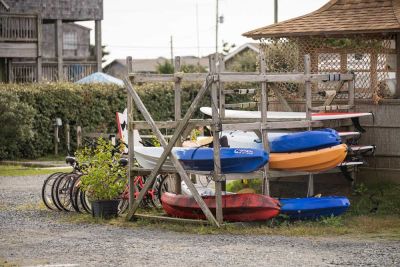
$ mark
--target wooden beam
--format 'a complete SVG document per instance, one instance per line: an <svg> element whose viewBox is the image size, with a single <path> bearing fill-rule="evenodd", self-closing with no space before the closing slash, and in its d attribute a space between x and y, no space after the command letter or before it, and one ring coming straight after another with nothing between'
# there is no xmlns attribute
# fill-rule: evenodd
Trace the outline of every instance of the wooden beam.
<svg viewBox="0 0 400 267"><path fill-rule="evenodd" d="M56 47L57 65L58 81L60 82L64 80L63 63L63 32L62 21L61 19L57 19L55 24L56 26L56 32L55 36L56 40L55 41Z"/></svg>
<svg viewBox="0 0 400 267"><path fill-rule="evenodd" d="M306 120L311 123L312 117L311 111L312 107L312 85L310 81L306 81L305 83L306 97ZM305 75L310 75L311 73L311 62L310 55L305 55L304 58L304 65ZM314 193L314 189L313 182L314 184L313 174L310 173L308 179L308 185L307 196L313 195ZM311 126L309 126L307 130L311 130Z"/></svg>
<svg viewBox="0 0 400 267"><path fill-rule="evenodd" d="M152 129L155 134L164 148L164 151L157 163L157 164L149 176L132 208L128 210L127 220L131 220L139 206L140 202L151 186L153 184L158 173L168 156L183 179L197 202L210 223L219 227L220 225L211 212L201 197L188 176L182 165L171 151L176 142L185 128L187 123L196 110L202 99L213 81L212 77L208 77L196 97L193 101L186 114L179 124L173 136L168 144L163 137L163 136L155 124L150 114L147 110L136 91L133 88L129 80L125 77L124 82L129 93L130 93L139 109L146 120L152 127Z"/></svg>
<svg viewBox="0 0 400 267"><path fill-rule="evenodd" d="M42 19L40 15L38 15L37 20L37 64L36 69L37 67L36 78L37 82L41 82L42 80Z"/></svg>
<svg viewBox="0 0 400 267"><path fill-rule="evenodd" d="M95 46L96 54L97 70L98 72L102 72L102 56L103 58L102 51L102 33L101 20L95 20Z"/></svg>
<svg viewBox="0 0 400 267"><path fill-rule="evenodd" d="M215 183L215 191L216 213L216 218L220 225L223 221L222 201L221 172L220 145L219 140L219 134L221 130L220 126L221 124L220 120L218 96L218 85L214 82L211 87L211 96L212 118L212 123L211 128L213 136L213 150L214 168L213 179ZM210 55L210 72L214 74L218 72L216 65L218 58L218 54Z"/></svg>
<svg viewBox="0 0 400 267"><path fill-rule="evenodd" d="M207 75L206 73L189 73L167 74L155 74L135 73L131 73L130 72L129 77L133 78L133 81L138 83L143 82L175 82L177 79L181 79L181 81L190 82L202 82L206 79Z"/></svg>
<svg viewBox="0 0 400 267"><path fill-rule="evenodd" d="M182 110L181 103L181 79L179 78L175 80L174 87L174 100L175 106L174 104L175 112L175 121L179 121L181 118L181 108ZM178 173L175 176L174 182L175 180L174 192L177 194L181 194L181 178ZM175 76L180 72L181 68L181 60L179 56L178 55L175 59L174 64L174 68ZM179 146L178 147L182 146L182 141L180 137L177 141L176 146Z"/></svg>
<svg viewBox="0 0 400 267"><path fill-rule="evenodd" d="M267 84L265 81L261 83L261 123L265 125L267 124L268 99L268 89ZM269 196L270 194L270 187L268 178L269 162L263 166L263 180L262 194ZM261 133L263 145L263 148L269 155L270 153L268 135L267 129L261 129ZM266 72L266 61L264 51L263 49L260 49L259 58L260 56L260 74L265 76Z"/></svg>

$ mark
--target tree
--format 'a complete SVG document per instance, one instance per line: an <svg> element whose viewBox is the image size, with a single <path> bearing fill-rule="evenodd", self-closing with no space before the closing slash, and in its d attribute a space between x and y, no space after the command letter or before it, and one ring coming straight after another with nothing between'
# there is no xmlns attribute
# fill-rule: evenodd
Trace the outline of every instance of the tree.
<svg viewBox="0 0 400 267"><path fill-rule="evenodd" d="M246 51L239 54L234 57L233 62L232 62L226 66L227 69L231 71L240 72L255 72L257 69L257 63L258 57L257 53L250 49Z"/></svg>
<svg viewBox="0 0 400 267"><path fill-rule="evenodd" d="M102 45L102 61L103 63L107 60L104 58L110 54L107 50L106 52L106 45ZM96 46L94 45L90 45L89 50L90 50L90 54L91 56L95 56L96 54Z"/></svg>
<svg viewBox="0 0 400 267"><path fill-rule="evenodd" d="M158 66L156 68L157 72L161 74L173 74L174 72L174 68L170 61L169 60L165 60L163 64L158 63Z"/></svg>
<svg viewBox="0 0 400 267"><path fill-rule="evenodd" d="M229 54L230 50L236 47L236 45L235 44L231 44L228 42L223 41L222 54L225 55Z"/></svg>

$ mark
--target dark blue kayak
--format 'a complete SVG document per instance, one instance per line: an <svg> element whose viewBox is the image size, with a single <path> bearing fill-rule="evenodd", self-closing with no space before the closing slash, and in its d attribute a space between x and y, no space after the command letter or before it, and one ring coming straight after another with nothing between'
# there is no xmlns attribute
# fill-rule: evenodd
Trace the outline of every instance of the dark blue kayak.
<svg viewBox="0 0 400 267"><path fill-rule="evenodd" d="M298 152L314 150L335 146L341 144L341 139L339 135L336 130L330 129L321 129L323 130L306 131L302 132L292 133L275 138L270 142L270 151L276 153Z"/></svg>
<svg viewBox="0 0 400 267"><path fill-rule="evenodd" d="M220 148L221 168L222 173L246 173L255 171L259 169L267 163L269 158L267 153L264 151L259 149L235 148ZM214 170L213 149L211 148L196 148L190 149L186 148L184 149L173 150L175 154L182 164L185 169L196 171L205 171L210 172Z"/></svg>
<svg viewBox="0 0 400 267"><path fill-rule="evenodd" d="M326 197L294 198L289 198L279 199L281 206L281 212L279 213L289 216L290 219L317 219L321 217L339 216L345 212L350 206L350 202L348 198L340 196L330 196Z"/></svg>

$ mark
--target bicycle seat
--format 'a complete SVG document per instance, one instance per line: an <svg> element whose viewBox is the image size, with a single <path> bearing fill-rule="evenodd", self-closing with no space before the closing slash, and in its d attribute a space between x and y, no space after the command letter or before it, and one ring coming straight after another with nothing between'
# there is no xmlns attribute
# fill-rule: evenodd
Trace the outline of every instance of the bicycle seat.
<svg viewBox="0 0 400 267"><path fill-rule="evenodd" d="M122 166L127 166L129 162L127 158L122 158L119 160L119 164Z"/></svg>
<svg viewBox="0 0 400 267"><path fill-rule="evenodd" d="M66 163L71 164L69 165L73 165L76 161L75 157L69 156L68 155L65 159Z"/></svg>

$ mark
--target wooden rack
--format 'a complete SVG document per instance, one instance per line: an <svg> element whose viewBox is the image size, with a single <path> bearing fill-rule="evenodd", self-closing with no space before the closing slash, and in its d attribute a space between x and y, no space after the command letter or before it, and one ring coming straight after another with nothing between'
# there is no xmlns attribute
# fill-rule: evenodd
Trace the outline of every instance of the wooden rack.
<svg viewBox="0 0 400 267"><path fill-rule="evenodd" d="M127 216L127 220L133 219L142 199L155 180L158 174L163 173L174 174L178 193L180 192L181 178L185 182L196 201L211 224L219 227L223 223L222 204L222 190L226 177L221 174L220 153L219 140L219 133L223 130L260 130L264 149L269 153L268 130L273 129L304 128L309 129L323 126L322 122L312 122L311 117L311 110L327 110L349 108L354 107L354 74L333 75L325 74L311 74L310 55L305 55L305 73L275 74L267 73L265 58L261 51L260 58L260 73L239 73L225 72L222 58L215 55L210 56L210 70L208 74L188 74L179 72L180 68L180 57L175 58L175 73L169 75L132 73L132 63L131 58L127 58L128 74L124 81L128 92L128 135L129 157L129 175L130 195L133 196L136 189L133 182L134 175L148 175L146 182L139 194L137 200L130 197L129 210ZM214 171L212 175L215 183L216 197L216 216L213 215L197 191L191 180L179 161L171 151L174 146L180 146L182 139L186 137L195 126L211 126L214 144ZM267 118L268 100L268 83L287 82L304 83L306 87L306 120L271 120ZM234 90L224 90L224 82L261 82L261 101L260 105L261 119L225 119L225 93L235 93ZM175 121L161 122L154 121L134 88L133 84L147 82L174 82L175 94ZM154 169L150 170L146 169L135 168L133 164L134 156L133 129L152 129L164 150ZM350 82L349 89L349 105L332 107L331 102L321 107L312 107L311 90L311 83L331 81L333 79L344 82ZM185 115L181 118L181 85L183 81L198 82L203 82L202 86ZM201 101L208 91L211 95L212 119L206 120L200 120L192 119L193 114L198 110ZM263 194L269 195L269 167L267 163L261 171L253 175L263 178ZM175 128L175 132L168 143L159 128ZM146 121L133 121L133 115L135 111L134 105L142 114ZM286 110L290 110L289 106L278 90L273 91ZM171 170L161 168L168 156L175 167ZM254 94L254 90L240 90L240 93ZM240 175L231 175L231 179L240 179ZM312 174L309 183L309 186L312 182Z"/></svg>

